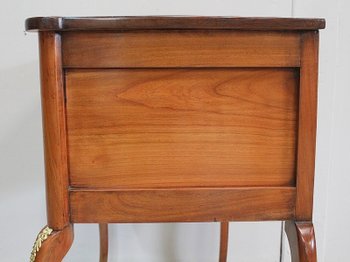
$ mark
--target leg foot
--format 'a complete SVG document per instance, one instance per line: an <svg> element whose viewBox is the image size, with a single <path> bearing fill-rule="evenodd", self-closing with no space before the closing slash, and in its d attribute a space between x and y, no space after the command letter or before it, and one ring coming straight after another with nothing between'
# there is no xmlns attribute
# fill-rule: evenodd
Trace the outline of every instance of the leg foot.
<svg viewBox="0 0 350 262"><path fill-rule="evenodd" d="M69 225L59 231L55 231L49 228L50 227L45 227L38 235L36 240L34 244L30 259L30 262L60 262L66 254L71 246L73 239L73 225Z"/></svg>
<svg viewBox="0 0 350 262"><path fill-rule="evenodd" d="M289 241L291 252L292 258L292 262L317 262L316 247L315 235L313 226L312 222L307 222L287 221L285 224L285 231L287 235Z"/></svg>
<svg viewBox="0 0 350 262"><path fill-rule="evenodd" d="M100 262L107 262L108 258L108 224L99 224L100 242Z"/></svg>
<svg viewBox="0 0 350 262"><path fill-rule="evenodd" d="M221 222L220 225L220 251L219 262L226 262L227 260L228 239L229 226L229 222Z"/></svg>

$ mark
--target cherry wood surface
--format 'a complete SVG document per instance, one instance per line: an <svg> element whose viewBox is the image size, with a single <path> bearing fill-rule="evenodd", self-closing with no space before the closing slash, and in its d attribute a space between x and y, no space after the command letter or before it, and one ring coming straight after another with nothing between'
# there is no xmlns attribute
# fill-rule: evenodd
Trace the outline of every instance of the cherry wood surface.
<svg viewBox="0 0 350 262"><path fill-rule="evenodd" d="M219 262L226 262L227 260L228 247L229 235L229 222L225 221L220 223L220 243L219 258Z"/></svg>
<svg viewBox="0 0 350 262"><path fill-rule="evenodd" d="M105 68L138 67L278 67L294 67L300 65L300 34L293 32L280 32L266 31L258 32L236 31L224 31L220 30L210 31L199 31L195 32L187 30L175 31L163 31L119 32L66 32L62 34L63 58L63 66L69 68L94 68L98 67Z"/></svg>
<svg viewBox="0 0 350 262"><path fill-rule="evenodd" d="M62 260L70 248L72 244L74 237L73 227L70 223L67 226L57 231L53 231L47 239L43 241L41 246L35 257L35 262L58 262Z"/></svg>
<svg viewBox="0 0 350 262"><path fill-rule="evenodd" d="M301 262L316 262L317 260L316 244L314 228L312 223L310 222L295 222L298 238L299 256Z"/></svg>
<svg viewBox="0 0 350 262"><path fill-rule="evenodd" d="M303 222L293 221L286 221L285 226L285 231L287 235L289 242L291 253L292 262L317 262L316 242L314 228L312 222L308 221Z"/></svg>
<svg viewBox="0 0 350 262"><path fill-rule="evenodd" d="M60 35L53 32L41 32L39 36L40 52L41 83L42 111L44 143L45 163L47 206L47 212L48 226L55 230L59 230L67 226L69 222L68 183L68 168L66 126L66 116L64 100L64 82L62 70L61 49Z"/></svg>
<svg viewBox="0 0 350 262"><path fill-rule="evenodd" d="M312 223L317 104L318 30L325 27L324 19L209 17L89 17L82 18L46 17L26 19L26 29L39 31L44 144L48 226L54 230L38 252L36 261L62 261L73 240L73 223L100 223L100 262L106 262L108 253L108 223L141 222L221 222L220 262L227 260L228 221L288 220L286 230L292 249L293 262L317 262L314 229Z"/></svg>
<svg viewBox="0 0 350 262"><path fill-rule="evenodd" d="M295 186L295 178L298 78L295 69L205 69L139 70L79 70L67 71L67 117L69 152L70 184L75 187L102 188L123 188L211 186Z"/></svg>
<svg viewBox="0 0 350 262"><path fill-rule="evenodd" d="M235 188L184 188L146 189L104 190L70 189L71 217L72 223L107 223L160 222L205 222L228 221L243 221L288 220L294 218L295 188L291 187L252 187L250 188L239 187Z"/></svg>
<svg viewBox="0 0 350 262"><path fill-rule="evenodd" d="M100 246L100 253L99 262L107 262L108 260L108 250L109 246L108 229L108 224L99 224L99 228Z"/></svg>
<svg viewBox="0 0 350 262"><path fill-rule="evenodd" d="M309 32L302 35L301 58L300 78L299 119L298 142L297 169L297 188L296 211L296 219L302 221L312 221L314 182L316 134L317 116L317 88L318 66L318 47L319 41L318 32Z"/></svg>
<svg viewBox="0 0 350 262"><path fill-rule="evenodd" d="M262 18L252 17L216 17L194 16L123 16L115 17L111 16L109 17L34 17L26 19L26 30L36 30L43 31L47 30L64 31L69 30L73 31L90 30L124 30L147 29L194 29L233 29L256 30L315 30L325 28L325 20L318 18L309 19L301 18L286 18L266 17Z"/></svg>

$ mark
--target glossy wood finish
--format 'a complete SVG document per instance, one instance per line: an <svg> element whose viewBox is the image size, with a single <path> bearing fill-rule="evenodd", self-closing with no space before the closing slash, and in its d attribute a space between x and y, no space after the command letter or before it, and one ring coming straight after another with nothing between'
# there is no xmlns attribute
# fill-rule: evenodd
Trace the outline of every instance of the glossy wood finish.
<svg viewBox="0 0 350 262"><path fill-rule="evenodd" d="M74 236L73 227L70 223L69 225L58 231L53 231L49 237L43 242L41 247L37 253L35 260L35 262L58 262L62 261L64 257L70 248L72 244Z"/></svg>
<svg viewBox="0 0 350 262"><path fill-rule="evenodd" d="M107 262L108 260L108 245L109 247L108 238L108 224L99 224L99 228L100 246L100 255L99 262Z"/></svg>
<svg viewBox="0 0 350 262"><path fill-rule="evenodd" d="M200 31L196 32L180 30L176 31L108 32L75 32L63 33L62 37L63 53L63 66L69 68L99 68L162 67L289 67L300 66L300 34L293 32L283 33L279 32L215 31Z"/></svg>
<svg viewBox="0 0 350 262"><path fill-rule="evenodd" d="M317 262L316 242L315 237L314 228L312 222L303 222L287 221L285 224L285 231L287 235L289 241L291 252L292 258L292 262Z"/></svg>
<svg viewBox="0 0 350 262"><path fill-rule="evenodd" d="M296 220L303 221L312 221L313 199L315 160L316 132L317 118L317 88L318 66L318 32L309 32L302 35L301 57L300 80L299 116L298 145L297 168L297 188L296 211Z"/></svg>
<svg viewBox="0 0 350 262"><path fill-rule="evenodd" d="M220 245L219 258L219 262L226 262L227 260L228 245L229 237L229 222L225 221L220 223Z"/></svg>
<svg viewBox="0 0 350 262"><path fill-rule="evenodd" d="M315 30L325 28L325 19L278 18L268 17L264 18L234 17L203 17L199 16L195 17L185 16L147 16L129 17L125 16L123 17L34 17L26 19L26 30L37 30L41 31L50 30L60 31L103 30L124 30L147 29L190 29L194 30L199 29L228 29L232 30L236 29L243 30Z"/></svg>
<svg viewBox="0 0 350 262"><path fill-rule="evenodd" d="M242 187L236 188L180 188L170 189L168 188L160 189L92 190L82 189L71 189L70 193L71 211L71 221L74 223L99 223L168 222L205 222L228 221L248 221L271 220L288 220L294 217L295 188L281 187L246 188Z"/></svg>
<svg viewBox="0 0 350 262"><path fill-rule="evenodd" d="M67 145L64 94L64 90L61 55L61 40L60 35L53 32L40 32L39 36L40 50L41 86L44 145L45 162L47 205L47 212L48 226L55 230L60 230L67 226L69 222L68 185L68 172Z"/></svg>
<svg viewBox="0 0 350 262"><path fill-rule="evenodd" d="M299 253L300 261L303 262L317 262L316 243L314 229L313 224L310 222L295 222L298 238Z"/></svg>
<svg viewBox="0 0 350 262"><path fill-rule="evenodd" d="M316 249L312 217L317 101L318 30L325 27L324 19L197 17L102 17L78 18L48 17L27 19L26 29L40 31L40 50L48 225L56 231L44 244L38 255L38 261L60 261L69 248L73 238L71 223L100 223L100 262L106 262L108 250L108 234L107 223L120 222L192 222L221 221L220 262L227 259L228 221L290 220L285 227L292 247L293 261L316 262Z"/></svg>
<svg viewBox="0 0 350 262"><path fill-rule="evenodd" d="M175 69L148 70L70 70L66 72L68 137L69 143L70 183L75 187L102 188L120 188L222 186L295 186L295 167L297 116L297 72L293 69Z"/></svg>

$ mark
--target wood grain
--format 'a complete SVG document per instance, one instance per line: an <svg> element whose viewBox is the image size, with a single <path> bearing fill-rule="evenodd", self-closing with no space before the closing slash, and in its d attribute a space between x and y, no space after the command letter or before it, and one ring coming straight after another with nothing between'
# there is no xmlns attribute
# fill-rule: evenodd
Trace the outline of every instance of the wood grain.
<svg viewBox="0 0 350 262"><path fill-rule="evenodd" d="M312 221L313 202L314 182L315 160L316 135L317 117L317 89L318 67L318 42L319 44L318 32L303 33L301 64L300 73L300 94L298 142L297 169L297 192L296 215L297 220L302 221Z"/></svg>
<svg viewBox="0 0 350 262"><path fill-rule="evenodd" d="M286 223L295 234L296 244L292 250L295 261L316 262L316 248L312 217L316 128L318 41L318 30L325 27L324 19L205 17L46 17L26 19L26 30L40 30L40 57L48 224L55 232L44 242L36 261L62 261L73 240L72 223L100 223L100 261L107 261L108 248L107 223L143 222L221 222L220 262L227 260L228 221L297 220Z"/></svg>
<svg viewBox="0 0 350 262"><path fill-rule="evenodd" d="M261 17L259 18L255 17L251 18L247 17L221 17L189 16L119 16L115 17L111 16L109 17L34 17L26 19L26 30L52 30L59 31L104 30L124 30L147 29L228 29L232 30L236 29L255 30L317 30L325 27L325 20L318 18L311 19L299 18L287 18Z"/></svg>
<svg viewBox="0 0 350 262"><path fill-rule="evenodd" d="M73 223L128 223L141 222L145 223L150 222L200 222L223 221L248 221L271 220L288 220L294 217L295 192L295 188L291 187L269 187L261 188L257 187L249 188L189 188L163 189L109 190L97 190L71 189L70 194L70 200L71 219Z"/></svg>
<svg viewBox="0 0 350 262"><path fill-rule="evenodd" d="M63 58L63 65L67 68L108 68L151 67L296 67L300 65L300 34L293 32L258 32L236 31L190 31L186 30L176 31L163 31L122 32L66 32L62 34Z"/></svg>
<svg viewBox="0 0 350 262"><path fill-rule="evenodd" d="M70 177L71 185L77 187L104 188L170 187L193 186L293 186L295 182L295 162L297 99L297 76L294 69L209 69L141 70L75 70L67 72L67 107Z"/></svg>
<svg viewBox="0 0 350 262"><path fill-rule="evenodd" d="M69 222L68 193L68 170L66 126L63 79L61 55L61 40L60 35L53 32L42 32L39 34L40 54L41 81L42 111L43 125L44 145L45 163L47 206L47 212L48 226L55 230L59 230L67 226Z"/></svg>
<svg viewBox="0 0 350 262"><path fill-rule="evenodd" d="M53 231L49 237L43 242L41 247L36 255L35 262L43 262L62 261L64 257L70 248L72 244L74 236L73 227L70 223L62 229L58 231Z"/></svg>

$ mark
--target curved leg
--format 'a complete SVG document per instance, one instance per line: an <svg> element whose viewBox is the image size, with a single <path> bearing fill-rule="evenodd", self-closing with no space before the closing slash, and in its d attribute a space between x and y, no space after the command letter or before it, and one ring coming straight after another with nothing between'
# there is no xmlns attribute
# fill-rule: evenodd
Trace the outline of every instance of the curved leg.
<svg viewBox="0 0 350 262"><path fill-rule="evenodd" d="M221 222L220 225L220 253L219 262L226 262L227 260L228 239L229 226L229 222Z"/></svg>
<svg viewBox="0 0 350 262"><path fill-rule="evenodd" d="M108 258L108 224L99 224L100 242L100 262L107 262Z"/></svg>
<svg viewBox="0 0 350 262"><path fill-rule="evenodd" d="M34 244L30 259L30 262L60 262L66 254L70 248L73 241L74 234L73 233L73 226L69 225L59 231L54 231L48 227L43 228L38 235Z"/></svg>
<svg viewBox="0 0 350 262"><path fill-rule="evenodd" d="M317 262L316 247L315 235L313 226L312 222L307 222L287 221L285 224L285 231L288 238L291 251L292 258L292 262Z"/></svg>

